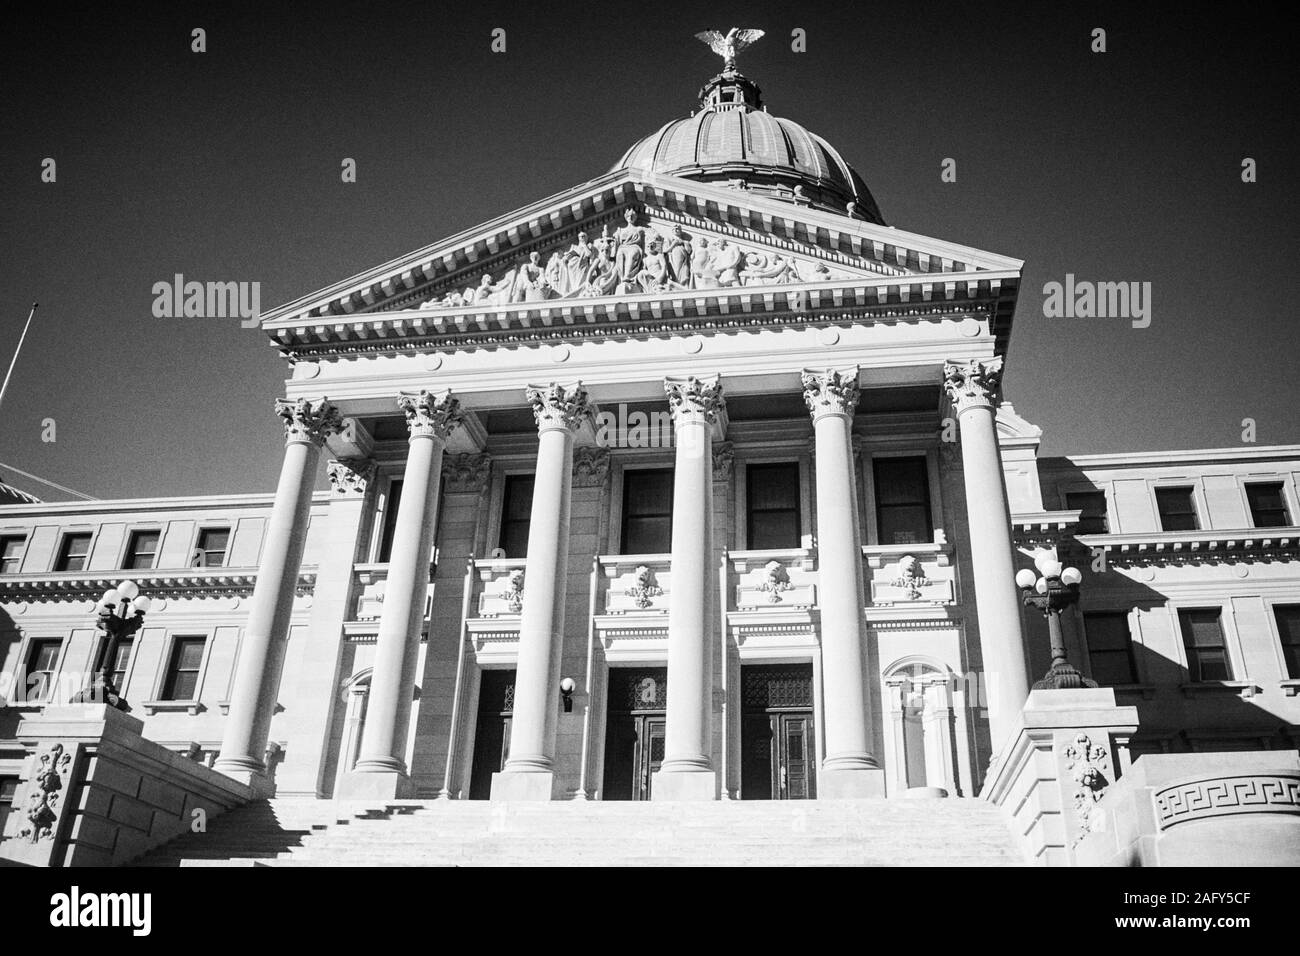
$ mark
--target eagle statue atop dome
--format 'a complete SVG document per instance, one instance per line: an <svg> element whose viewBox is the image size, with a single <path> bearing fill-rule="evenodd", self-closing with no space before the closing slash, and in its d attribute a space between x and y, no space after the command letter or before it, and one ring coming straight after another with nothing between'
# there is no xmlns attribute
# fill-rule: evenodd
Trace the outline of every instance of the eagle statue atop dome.
<svg viewBox="0 0 1300 956"><path fill-rule="evenodd" d="M724 72L736 72L736 58L739 53L765 35L765 31L757 29L744 29L732 27L725 35L715 29L696 33L696 38L710 46L713 51L724 59Z"/></svg>

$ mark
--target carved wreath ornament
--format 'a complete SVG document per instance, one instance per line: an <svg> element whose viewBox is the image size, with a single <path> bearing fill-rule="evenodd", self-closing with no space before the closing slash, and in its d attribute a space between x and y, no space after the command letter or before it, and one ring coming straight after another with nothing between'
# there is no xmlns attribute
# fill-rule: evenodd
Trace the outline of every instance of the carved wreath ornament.
<svg viewBox="0 0 1300 956"><path fill-rule="evenodd" d="M922 594L921 588L932 583L929 579L925 577L917 558L911 555L905 555L899 562L899 576L893 580L892 585L905 591L910 599L919 599Z"/></svg>
<svg viewBox="0 0 1300 956"><path fill-rule="evenodd" d="M786 569L780 562L773 560L766 563L763 580L759 585L759 590L766 592L770 603L781 603L780 593L789 590L793 587Z"/></svg>
<svg viewBox="0 0 1300 956"><path fill-rule="evenodd" d="M627 596L634 598L636 606L643 609L650 607L652 598L662 595L662 588L658 586L654 571L646 565L637 566L634 579L635 585L626 591Z"/></svg>
<svg viewBox="0 0 1300 956"><path fill-rule="evenodd" d="M27 823L19 830L18 837L25 837L34 844L53 837L53 827L57 820L57 810L63 787L63 778L67 773L72 761L72 753L66 753L62 744L55 744L49 751L40 757L40 767L33 778L33 785L26 814Z"/></svg>
<svg viewBox="0 0 1300 956"><path fill-rule="evenodd" d="M1074 806L1079 823L1079 832L1071 846L1077 845L1093 828L1095 822L1093 818L1095 805L1100 801L1111 781L1107 776L1108 749L1092 742L1086 734L1080 733L1064 750L1066 769L1075 785Z"/></svg>
<svg viewBox="0 0 1300 956"><path fill-rule="evenodd" d="M525 573L523 569L514 569L509 574L500 592L501 598L506 601L508 609L513 613L519 613L522 608L522 601L524 590L524 583Z"/></svg>

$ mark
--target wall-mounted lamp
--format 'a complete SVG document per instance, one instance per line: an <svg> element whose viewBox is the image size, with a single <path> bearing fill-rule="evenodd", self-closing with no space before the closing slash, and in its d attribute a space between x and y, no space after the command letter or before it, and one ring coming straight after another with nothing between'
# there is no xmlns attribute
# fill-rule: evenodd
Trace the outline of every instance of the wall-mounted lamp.
<svg viewBox="0 0 1300 956"><path fill-rule="evenodd" d="M576 688L576 683L572 678L566 677L561 680L560 685L560 690L564 712L568 713L572 712L573 704L573 695Z"/></svg>

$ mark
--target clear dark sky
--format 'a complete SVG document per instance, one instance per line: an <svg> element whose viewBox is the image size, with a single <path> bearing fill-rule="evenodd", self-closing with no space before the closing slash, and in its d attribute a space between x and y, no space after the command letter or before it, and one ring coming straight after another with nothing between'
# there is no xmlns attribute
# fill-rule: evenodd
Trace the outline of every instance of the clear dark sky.
<svg viewBox="0 0 1300 956"><path fill-rule="evenodd" d="M6 366L32 299L42 304L0 417L0 460L100 497L272 490L281 460L282 432L270 410L288 372L262 333L231 320L154 319L151 286L179 272L194 280L260 281L264 310L442 237L603 173L632 142L695 107L694 94L720 63L692 34L702 29L752 25L770 33L740 59L743 71L761 84L769 108L828 138L863 175L891 225L1026 260L1009 361L1005 392L1021 414L1045 428L1044 455L1240 445L1242 418L1256 419L1259 444L1300 443L1294 381L1300 365L1292 277L1300 256L1294 27L1258 6L1208 6L1206 15L1174 4L697 4L248 4L167 2L149 5L40 3L7 24L0 120L0 357ZM1042 284L1071 272L1083 280L1152 282L1153 324L1139 330L1123 319L1044 319ZM1092 28L1106 28L1108 53L1089 52ZM507 29L507 53L489 52L492 28ZM342 158L357 159L358 183L340 182ZM1258 183L1241 183L1242 158L1258 160ZM207 29L207 53L190 53L192 28ZM44 157L57 160L57 183L39 181ZM940 163L955 158L959 181L941 183ZM807 30L807 53L791 52L790 32ZM57 422L57 442L41 441L45 418ZM14 482L48 498L62 497L28 481Z"/></svg>

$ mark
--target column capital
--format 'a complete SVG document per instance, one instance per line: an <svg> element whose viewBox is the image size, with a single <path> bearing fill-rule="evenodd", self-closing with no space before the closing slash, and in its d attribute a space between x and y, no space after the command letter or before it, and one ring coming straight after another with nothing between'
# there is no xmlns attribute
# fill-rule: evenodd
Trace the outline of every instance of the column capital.
<svg viewBox="0 0 1300 956"><path fill-rule="evenodd" d="M371 458L350 457L328 461L327 472L333 493L337 497L354 497L364 495L376 471L376 464Z"/></svg>
<svg viewBox="0 0 1300 956"><path fill-rule="evenodd" d="M853 418L860 396L858 381L859 367L853 366L848 368L819 370L807 369L803 370L801 378L805 402L814 421L827 415L837 415Z"/></svg>
<svg viewBox="0 0 1300 956"><path fill-rule="evenodd" d="M691 376L665 378L664 386L675 427L691 423L713 424L726 409L719 375L701 377Z"/></svg>
<svg viewBox="0 0 1300 956"><path fill-rule="evenodd" d="M418 437L436 437L445 441L462 422L463 416L458 399L452 397L450 390L432 393L422 389L418 394L398 393L397 406L404 413L411 440Z"/></svg>
<svg viewBox="0 0 1300 956"><path fill-rule="evenodd" d="M445 490L450 493L481 492L486 488L491 470L491 456L486 453L462 453L444 459L442 473Z"/></svg>
<svg viewBox="0 0 1300 956"><path fill-rule="evenodd" d="M328 436L343 431L343 422L336 407L323 396L319 401L313 402L305 398L292 401L278 398L275 403L275 412L284 422L287 443L309 443L321 447Z"/></svg>
<svg viewBox="0 0 1300 956"><path fill-rule="evenodd" d="M958 414L973 408L995 408L999 400L998 394L1003 364L1001 356L986 361L970 360L963 362L946 362L944 366L944 387Z"/></svg>
<svg viewBox="0 0 1300 956"><path fill-rule="evenodd" d="M568 386L553 382L543 386L528 385L525 390L526 399L530 402L539 432L551 430L567 430L575 433L589 417L590 411L587 392L579 381Z"/></svg>

